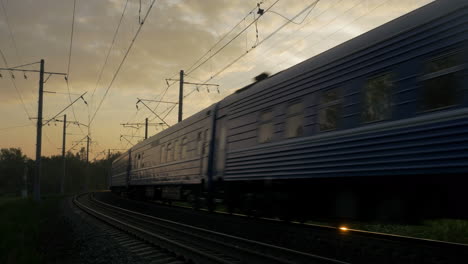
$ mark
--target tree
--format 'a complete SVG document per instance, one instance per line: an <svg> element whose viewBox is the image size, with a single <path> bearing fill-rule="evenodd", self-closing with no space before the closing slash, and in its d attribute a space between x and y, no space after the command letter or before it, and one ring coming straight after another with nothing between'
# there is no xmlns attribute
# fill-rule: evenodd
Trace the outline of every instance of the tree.
<svg viewBox="0 0 468 264"><path fill-rule="evenodd" d="M19 194L22 187L22 180L28 160L26 156L22 152L20 148L4 148L0 150L0 195L7 194Z"/></svg>

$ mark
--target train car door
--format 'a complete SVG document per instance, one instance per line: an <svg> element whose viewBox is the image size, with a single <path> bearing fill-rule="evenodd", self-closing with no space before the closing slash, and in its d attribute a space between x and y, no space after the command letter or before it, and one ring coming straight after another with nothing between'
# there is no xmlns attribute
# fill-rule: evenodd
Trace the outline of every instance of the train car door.
<svg viewBox="0 0 468 264"><path fill-rule="evenodd" d="M219 180L223 178L225 165L226 147L226 136L227 132L226 123L226 117L224 116L217 120L216 127L215 143L214 156L215 171L214 172L215 179Z"/></svg>
<svg viewBox="0 0 468 264"><path fill-rule="evenodd" d="M209 156L210 146L209 137L210 129L205 129L200 133L201 139L200 145L201 157L201 173L202 177L206 180L204 181L207 182L209 171Z"/></svg>

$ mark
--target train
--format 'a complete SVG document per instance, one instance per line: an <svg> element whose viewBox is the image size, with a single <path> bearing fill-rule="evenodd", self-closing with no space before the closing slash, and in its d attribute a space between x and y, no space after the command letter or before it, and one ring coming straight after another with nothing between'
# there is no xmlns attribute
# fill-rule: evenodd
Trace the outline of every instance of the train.
<svg viewBox="0 0 468 264"><path fill-rule="evenodd" d="M468 2L464 0L435 1L287 69L270 76L265 75L214 104L132 147L113 162L110 189L114 192L130 196L167 201L187 201L197 207L201 202L211 209L221 202L231 212L239 211L283 218L326 217L370 219L395 219L421 216L467 218L468 134Z"/></svg>

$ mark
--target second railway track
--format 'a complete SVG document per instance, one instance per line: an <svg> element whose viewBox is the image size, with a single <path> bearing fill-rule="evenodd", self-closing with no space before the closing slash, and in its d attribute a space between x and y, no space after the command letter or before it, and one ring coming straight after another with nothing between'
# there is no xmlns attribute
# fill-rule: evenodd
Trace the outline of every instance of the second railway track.
<svg viewBox="0 0 468 264"><path fill-rule="evenodd" d="M190 261L197 263L223 263L227 264L232 263L347 263L341 261L301 252L234 236L208 230L132 211L114 206L94 199L93 194L84 194L75 198L75 204L82 209L103 221L136 236L145 241L158 247L163 248L175 254L179 260Z"/></svg>

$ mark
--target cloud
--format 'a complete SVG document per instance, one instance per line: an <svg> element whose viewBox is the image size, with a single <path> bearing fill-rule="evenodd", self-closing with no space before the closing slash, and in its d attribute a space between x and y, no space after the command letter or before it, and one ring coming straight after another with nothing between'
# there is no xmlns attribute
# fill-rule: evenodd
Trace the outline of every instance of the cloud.
<svg viewBox="0 0 468 264"><path fill-rule="evenodd" d="M133 121L142 121L146 117L154 117L149 111L142 109L135 114L136 97L154 99L167 89L165 78L177 78L181 69L188 71L190 66L207 51L237 23L242 22L218 47L224 44L253 20L254 14L247 16L244 22L240 20L254 8L258 1L203 0L171 0L167 1L157 1L103 104L92 129L93 137L100 143L96 148L113 148L119 144L119 135L124 131L119 124L135 117ZM355 0L320 1L302 25L290 24L211 81L221 85L221 94L204 91L186 98L184 112L186 117L219 100L230 93L250 83L253 77L265 71L272 73L298 62L401 14L422 4L417 1L391 1L375 11L363 16L382 1L367 1L351 11L344 13L359 2ZM74 106L76 115L80 122L87 122L89 111L92 115L102 99L118 67L138 28L139 2L130 0L114 46L94 96L91 98L100 71L126 0L101 0L97 1L77 1L70 72L70 87L72 94L88 91L86 98L91 108L78 101ZM45 59L47 71L67 72L73 5L73 1L45 0L16 0L4 2L12 31L16 40L19 57L17 57L4 19L0 16L0 47L11 66ZM231 62L286 22L281 16L267 13L254 25L186 79L196 82L204 81ZM28 109L35 115L37 104L38 74L28 74L28 80L21 79L19 73L16 83ZM18 96L8 77L0 80L0 101L5 112L8 107L16 109L14 114L19 119L25 118ZM279 2L271 9L291 19L310 2L292 0ZM46 115L53 115L70 103L67 95L46 95L44 109ZM68 92L63 76L52 76L45 85L46 90L62 92ZM178 97L178 84L168 89L165 101L175 101ZM58 151L51 146L44 148L45 155L54 154ZM149 9L149 1L143 1L141 17ZM168 118L168 122L174 123L177 118L175 109ZM343 26L347 26L332 38L326 37ZM31 156L33 144L22 148ZM261 8L267 9L274 1L265 1ZM194 86L186 85L186 93L192 90ZM360 16L359 23L349 23ZM166 107L161 105L158 111L163 111ZM72 111L67 111L68 116L73 116ZM213 55L216 48L207 54ZM326 23L338 16L334 22ZM5 146L2 139L0 146ZM37 69L37 65L31 67Z"/></svg>

